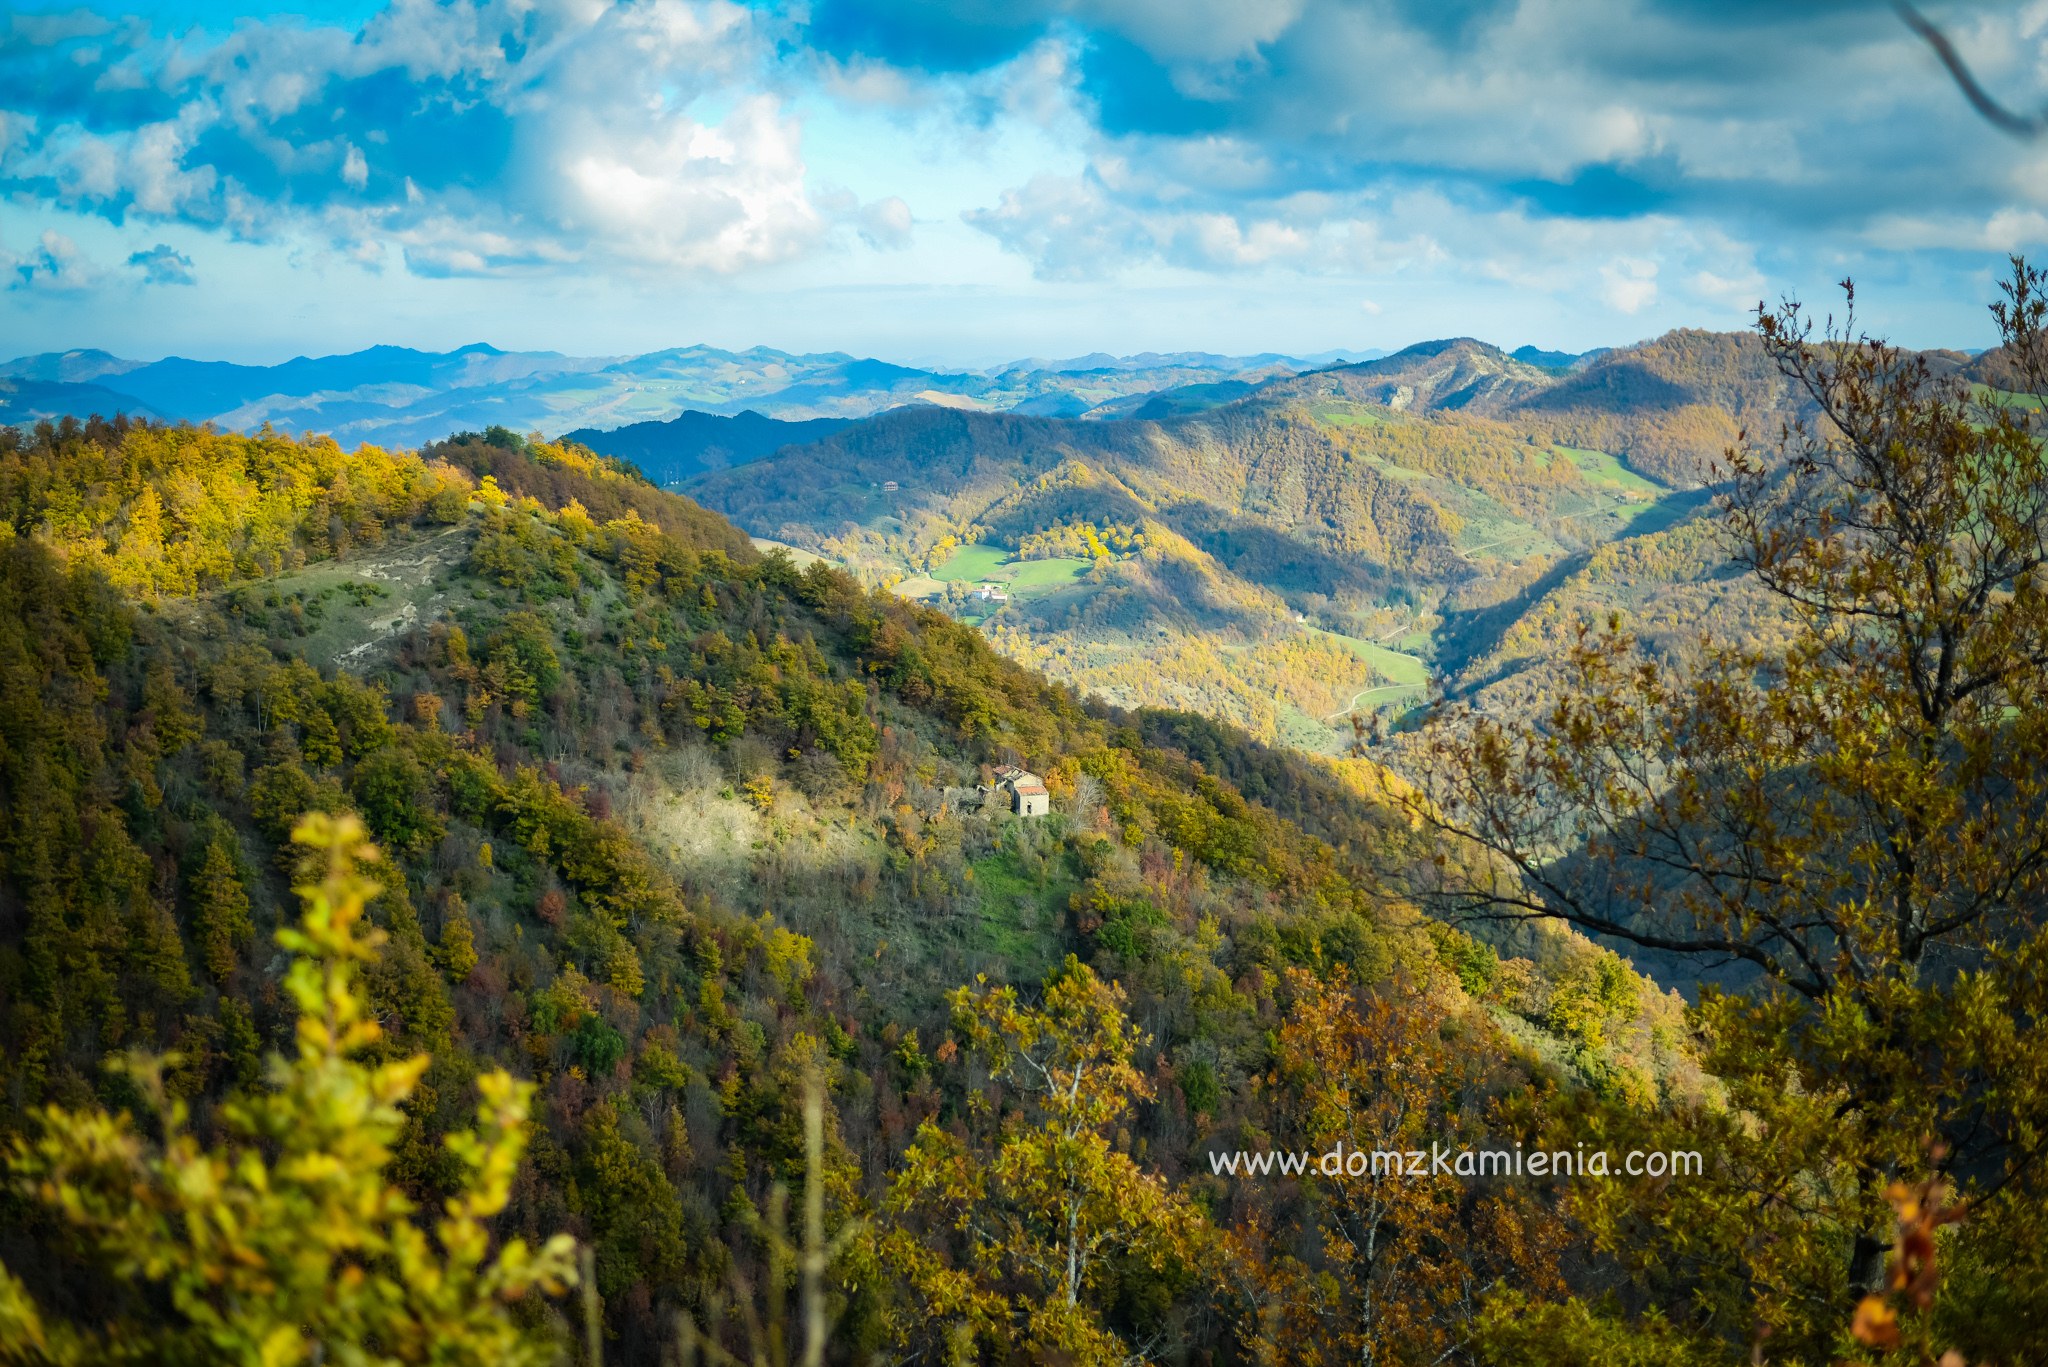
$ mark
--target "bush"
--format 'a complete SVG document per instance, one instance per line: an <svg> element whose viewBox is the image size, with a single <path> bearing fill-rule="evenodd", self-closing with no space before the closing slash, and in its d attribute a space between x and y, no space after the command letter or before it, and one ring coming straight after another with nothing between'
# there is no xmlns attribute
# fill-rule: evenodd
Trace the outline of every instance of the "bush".
<svg viewBox="0 0 2048 1367"><path fill-rule="evenodd" d="M465 1175L430 1237L413 1221L415 1207L385 1173L405 1126L404 1106L431 1061L426 1055L392 1058L377 1048L382 1034L356 976L360 965L375 959L383 934L364 925L365 904L379 890L357 867L378 857L355 818L314 815L299 824L292 837L324 861L298 929L279 932L279 943L297 954L284 983L299 1012L296 1057L270 1061L271 1086L234 1095L219 1109L226 1142L203 1150L166 1084L167 1059L131 1053L117 1065L153 1105L160 1143L122 1114L47 1107L8 1161L14 1177L70 1233L78 1251L143 1292L144 1316L118 1312L79 1324L43 1314L22 1283L0 1267L0 1357L61 1364L148 1361L284 1364L317 1361L502 1365L551 1363L556 1348L519 1323L510 1304L532 1289L554 1295L576 1279L571 1238L557 1233L538 1251L513 1238L490 1257L487 1222L505 1208L525 1146L530 1087L499 1070L479 1078L478 1126L446 1138Z"/></svg>

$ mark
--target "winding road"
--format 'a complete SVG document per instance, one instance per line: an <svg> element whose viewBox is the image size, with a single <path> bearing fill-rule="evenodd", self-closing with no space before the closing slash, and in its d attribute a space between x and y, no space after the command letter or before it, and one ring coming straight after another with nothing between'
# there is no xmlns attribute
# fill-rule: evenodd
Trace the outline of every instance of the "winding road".
<svg viewBox="0 0 2048 1367"><path fill-rule="evenodd" d="M1426 690L1427 684L1396 684L1370 688L1355 694L1348 707L1324 716L1323 721L1332 722L1356 711L1361 700L1375 693L1383 693Z"/></svg>

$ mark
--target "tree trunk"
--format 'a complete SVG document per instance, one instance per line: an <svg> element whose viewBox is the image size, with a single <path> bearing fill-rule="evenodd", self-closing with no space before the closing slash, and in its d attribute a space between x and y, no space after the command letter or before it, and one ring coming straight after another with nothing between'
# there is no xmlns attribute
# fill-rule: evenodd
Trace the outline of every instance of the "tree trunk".
<svg viewBox="0 0 2048 1367"><path fill-rule="evenodd" d="M1868 1233L1859 1233L1855 1238L1849 1266L1849 1287L1851 1295L1856 1298L1881 1291L1884 1268L1884 1257L1891 1245L1876 1235Z"/></svg>

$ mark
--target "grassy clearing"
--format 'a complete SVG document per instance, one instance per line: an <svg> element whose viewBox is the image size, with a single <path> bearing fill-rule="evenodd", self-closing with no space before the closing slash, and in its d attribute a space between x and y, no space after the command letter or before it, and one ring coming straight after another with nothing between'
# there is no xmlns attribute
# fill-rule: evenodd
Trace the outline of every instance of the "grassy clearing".
<svg viewBox="0 0 2048 1367"><path fill-rule="evenodd" d="M1468 518L1453 543L1459 551L1469 557L1485 553L1492 560L1518 560L1538 556L1551 556L1563 553L1564 548L1546 532L1511 516L1495 514Z"/></svg>
<svg viewBox="0 0 2048 1367"><path fill-rule="evenodd" d="M1556 450L1568 457L1589 483L1641 498L1657 498L1667 491L1663 486L1647 479L1625 466L1616 456L1600 451L1559 446Z"/></svg>
<svg viewBox="0 0 2048 1367"><path fill-rule="evenodd" d="M979 902L979 939L984 949L1003 958L1025 978L1041 977L1052 963L1058 912L1074 888L1066 879L1040 880L1020 869L1018 858L1005 850L972 862L974 890Z"/></svg>
<svg viewBox="0 0 2048 1367"><path fill-rule="evenodd" d="M1971 386L1971 395L1980 402L1999 407L2039 411L2044 406L2042 396L1998 389L1974 382Z"/></svg>
<svg viewBox="0 0 2048 1367"><path fill-rule="evenodd" d="M1384 414L1368 406L1344 402L1333 402L1314 405L1309 408L1310 415L1318 421L1340 428L1370 428L1384 425L1386 420Z"/></svg>
<svg viewBox="0 0 2048 1367"><path fill-rule="evenodd" d="M1002 548L983 544L973 544L960 547L942 564L931 572L931 578L944 582L960 580L980 581L997 579L999 570L1009 560L1009 553Z"/></svg>
<svg viewBox="0 0 2048 1367"><path fill-rule="evenodd" d="M1427 682L1428 667L1422 660L1380 644L1350 636L1318 629L1318 634L1338 643L1369 664L1381 675L1393 684L1420 686Z"/></svg>
<svg viewBox="0 0 2048 1367"><path fill-rule="evenodd" d="M1434 477L1423 471L1400 465L1377 456L1368 456L1364 459L1375 471L1389 478L1410 482L1421 481L1431 481Z"/></svg>
<svg viewBox="0 0 2048 1367"><path fill-rule="evenodd" d="M751 541L755 548L767 554L779 550L787 553L794 564L800 569L808 568L812 563L822 561L830 566L838 567L840 562L787 543L763 537L751 537Z"/></svg>
<svg viewBox="0 0 2048 1367"><path fill-rule="evenodd" d="M329 667L341 662L359 670L383 642L421 622L433 619L469 587L459 570L475 531L466 523L422 537L408 537L337 560L323 561L270 579L217 591L217 597L242 604L243 614L262 623L306 658Z"/></svg>
<svg viewBox="0 0 2048 1367"><path fill-rule="evenodd" d="M1279 736L1282 743L1305 752L1329 755L1341 754L1349 735L1348 724L1341 729L1322 719L1313 717L1292 704L1284 704L1280 709L1278 719Z"/></svg>
<svg viewBox="0 0 2048 1367"><path fill-rule="evenodd" d="M1407 654L1420 656L1429 651L1433 644L1433 632L1426 628L1421 628L1403 635L1395 643L1395 649Z"/></svg>
<svg viewBox="0 0 2048 1367"><path fill-rule="evenodd" d="M1318 629L1318 633L1343 646L1370 666L1387 683L1377 683L1350 696L1343 710L1313 721L1322 736L1322 744L1302 747L1321 750L1325 753L1341 753L1341 745L1348 737L1348 716L1353 712L1370 713L1388 710L1400 711L1427 694L1428 664L1417 657L1359 638ZM1404 642L1418 635L1426 642L1428 633L1412 633Z"/></svg>
<svg viewBox="0 0 2048 1367"><path fill-rule="evenodd" d="M1021 588L1062 586L1079 581L1091 568L1091 561L1075 558L1051 558L1038 560L1015 562L1011 567L1010 583Z"/></svg>
<svg viewBox="0 0 2048 1367"><path fill-rule="evenodd" d="M1003 548L979 544L961 547L931 573L930 579L940 582L992 582L1007 585L1014 591L1038 590L1049 591L1078 582L1091 568L1091 562L1076 558L1057 558L1017 561Z"/></svg>

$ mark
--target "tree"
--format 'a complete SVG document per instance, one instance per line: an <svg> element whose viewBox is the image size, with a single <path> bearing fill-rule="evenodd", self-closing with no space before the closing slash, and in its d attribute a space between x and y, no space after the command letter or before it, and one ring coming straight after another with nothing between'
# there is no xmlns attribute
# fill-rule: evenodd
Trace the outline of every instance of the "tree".
<svg viewBox="0 0 2048 1367"><path fill-rule="evenodd" d="M453 905L445 914L438 954L441 966L452 983L459 984L467 980L479 961L472 925L465 910L459 905Z"/></svg>
<svg viewBox="0 0 2048 1367"><path fill-rule="evenodd" d="M1245 1316L1262 1358L1313 1367L1325 1363L1430 1364L1463 1359L1482 1300L1505 1284L1540 1295L1558 1291L1556 1219L1505 1183L1474 1183L1468 1175L1411 1177L1402 1170L1411 1151L1481 1147L1478 1051L1446 1042L1446 1032L1482 1028L1474 1021L1454 1022L1437 993L1358 989L1341 968L1326 983L1298 968L1286 976L1293 1004L1279 1032L1270 1084L1281 1141L1293 1151L1315 1155L1299 1181L1316 1242L1305 1262L1292 1235L1268 1240L1272 1221L1257 1213L1240 1230L1240 1264L1251 1281ZM1400 1169L1385 1161L1401 1154Z"/></svg>
<svg viewBox="0 0 2048 1367"><path fill-rule="evenodd" d="M205 965L217 983L225 983L235 970L241 946L253 936L248 899L233 850L228 842L232 837L223 828L208 841L191 885L194 930Z"/></svg>
<svg viewBox="0 0 2048 1367"><path fill-rule="evenodd" d="M83 1250L120 1281L142 1283L155 1307L100 1323L74 1324L43 1315L19 1280L0 1268L0 1359L30 1363L206 1361L260 1364L546 1363L555 1352L516 1321L508 1306L532 1290L553 1295L575 1280L571 1238L557 1234L538 1250L511 1239L492 1255L486 1222L505 1207L523 1150L530 1088L500 1070L479 1078L478 1126L446 1139L465 1175L429 1234L414 1223L415 1207L384 1175L405 1122L401 1109L431 1060L424 1055L367 1063L382 1034L356 981L357 966L375 959L382 934L363 925L366 904L379 888L357 870L377 857L354 818L314 814L293 831L317 880L298 888L307 908L298 928L278 932L279 943L297 955L285 981L299 1012L296 1057L269 1060L270 1088L237 1094L221 1107L224 1143L203 1148L163 1081L174 1059L130 1055L119 1064L153 1103L162 1139L150 1140L126 1113L43 1109L34 1136L18 1140L8 1164L24 1193L67 1224Z"/></svg>
<svg viewBox="0 0 2048 1367"><path fill-rule="evenodd" d="M1159 1343L1129 1344L1106 1323L1105 1311L1121 1281L1185 1278L1207 1230L1198 1212L1156 1176L1141 1169L1114 1139L1133 1102L1151 1096L1151 1086L1131 1061L1143 1040L1124 1017L1122 991L1071 956L1047 979L1043 1006L1027 1006L1013 987L961 987L952 994L955 1030L992 1077L1018 1088L1018 1110L1001 1125L986 1095L973 1095L967 1138L926 1121L907 1152L884 1206L896 1223L883 1240L883 1257L909 1280L913 1297L898 1313L895 1329L907 1343L940 1351L951 1361L970 1361L983 1351L1092 1365L1150 1360Z"/></svg>
<svg viewBox="0 0 2048 1367"><path fill-rule="evenodd" d="M1440 904L1461 916L1549 918L1741 975L1703 988L1697 1017L1733 1099L1808 1163L1805 1186L1760 1179L1743 1238L1760 1218L1800 1218L1842 1231L1844 1259L1833 1286L1764 1286L1781 1309L1805 1299L1807 1324L1877 1283L1892 1226L1883 1196L1925 1134L1941 1139L1928 1162L1976 1198L1985 1213L2039 1199L2048 1089L2027 1035L2048 1005L2043 907L2048 895L2048 464L2041 407L1936 375L1925 360L1857 333L1851 288L1848 317L1820 332L1795 303L1758 316L1763 344L1811 406L1771 450L1733 449L1719 509L1734 557L1778 600L1793 630L1784 649L1751 651L1702 640L1691 661L1651 659L1619 626L1580 632L1568 690L1538 727L1464 716L1439 726L1432 747L1440 779L1410 800L1411 810L1493 856L1446 868ZM2042 275L2017 259L1995 316L2009 370L2032 395L2048 393ZM1728 1259L1749 1260L1731 1231Z"/></svg>

